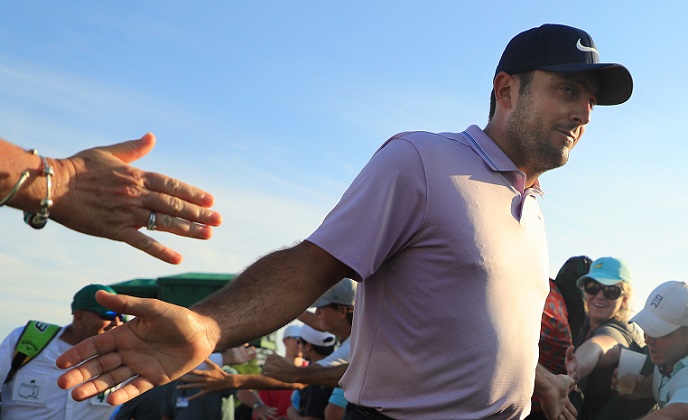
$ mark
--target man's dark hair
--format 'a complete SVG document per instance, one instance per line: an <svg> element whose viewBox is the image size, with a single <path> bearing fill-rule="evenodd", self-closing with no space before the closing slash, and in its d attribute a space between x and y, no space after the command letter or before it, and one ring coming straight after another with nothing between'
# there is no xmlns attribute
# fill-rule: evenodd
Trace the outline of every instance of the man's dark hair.
<svg viewBox="0 0 688 420"><path fill-rule="evenodd" d="M533 71L524 72L512 75L515 76L519 79L520 83L519 94L524 94L528 92L530 84L532 80L533 75ZM488 120L491 120L496 110L496 99L494 91L492 89L490 99L490 107L489 116Z"/></svg>
<svg viewBox="0 0 688 420"><path fill-rule="evenodd" d="M334 303L331 303L329 306L333 307L335 309L342 307L346 308L347 312L346 314L349 324L352 325L353 323L354 306L351 306Z"/></svg>

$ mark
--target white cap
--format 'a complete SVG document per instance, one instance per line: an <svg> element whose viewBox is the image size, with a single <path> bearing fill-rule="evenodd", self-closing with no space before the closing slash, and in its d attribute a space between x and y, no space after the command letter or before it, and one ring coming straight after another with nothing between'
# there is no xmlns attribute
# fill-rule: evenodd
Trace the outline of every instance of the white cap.
<svg viewBox="0 0 688 420"><path fill-rule="evenodd" d="M283 337L286 338L290 337L295 338L300 337L301 327L301 325L291 324L293 325L289 325L284 329L283 333Z"/></svg>
<svg viewBox="0 0 688 420"><path fill-rule="evenodd" d="M335 345L336 339L333 334L316 330L306 324L301 327L301 333L300 337L305 341L311 344L318 346L330 347Z"/></svg>
<svg viewBox="0 0 688 420"><path fill-rule="evenodd" d="M669 281L660 285L649 295L644 308L629 321L637 323L649 337L656 338L662 337L669 334L683 326L688 326L688 286L685 282L677 281Z"/></svg>

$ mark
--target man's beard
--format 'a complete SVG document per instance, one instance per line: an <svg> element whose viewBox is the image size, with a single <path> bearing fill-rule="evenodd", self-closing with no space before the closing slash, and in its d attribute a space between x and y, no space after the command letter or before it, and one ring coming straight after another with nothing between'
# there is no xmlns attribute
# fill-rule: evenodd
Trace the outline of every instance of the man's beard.
<svg viewBox="0 0 688 420"><path fill-rule="evenodd" d="M510 156L514 164L521 168L529 168L535 173L539 174L562 166L568 161L570 148L554 146L548 136L549 132L533 111L532 102L529 95L521 96L516 108L506 124L506 130L510 143Z"/></svg>

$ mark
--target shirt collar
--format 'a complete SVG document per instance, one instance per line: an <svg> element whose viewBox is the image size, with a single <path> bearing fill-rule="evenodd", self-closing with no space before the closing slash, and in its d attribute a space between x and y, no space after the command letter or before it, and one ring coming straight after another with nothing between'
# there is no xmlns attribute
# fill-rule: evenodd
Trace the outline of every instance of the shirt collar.
<svg viewBox="0 0 688 420"><path fill-rule="evenodd" d="M510 159L494 141L481 129L475 125L471 125L465 131L461 133L462 136L470 146L485 162L489 167L495 171L508 173L509 178L516 189L523 193L525 192L525 181L526 177L524 173L518 169ZM533 193L542 196L543 192L538 178L536 178L531 189Z"/></svg>

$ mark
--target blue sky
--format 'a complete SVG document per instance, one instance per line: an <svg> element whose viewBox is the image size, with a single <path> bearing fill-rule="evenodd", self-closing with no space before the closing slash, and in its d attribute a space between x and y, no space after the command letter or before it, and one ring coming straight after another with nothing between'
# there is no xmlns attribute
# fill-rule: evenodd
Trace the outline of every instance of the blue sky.
<svg viewBox="0 0 688 420"><path fill-rule="evenodd" d="M0 137L53 157L67 157L84 148L137 138L149 130L159 137L155 150L135 164L150 171L166 173L212 192L226 220L210 241L196 241L155 233L155 237L185 254L181 266L170 266L120 243L83 236L52 222L40 232L23 225L19 211L3 208L0 223L1 337L30 318L65 324L70 320L69 306L73 293L88 282L109 283L190 272L237 272L265 253L300 241L314 230L376 148L399 130L460 131L473 124L485 127L493 71L506 43L514 34L549 21L581 27L593 36L603 61L622 62L634 75L635 91L629 103L615 107L597 107L584 137L565 167L541 176L546 195L541 202L546 217L553 275L569 256L586 254L594 258L611 255L627 260L634 274L638 307L657 284L670 279L684 280L686 186L678 179L688 147L680 123L688 87L682 80L688 36L684 20L688 7L684 2L611 2L351 1L182 2L178 1L59 2L0 2Z"/></svg>

